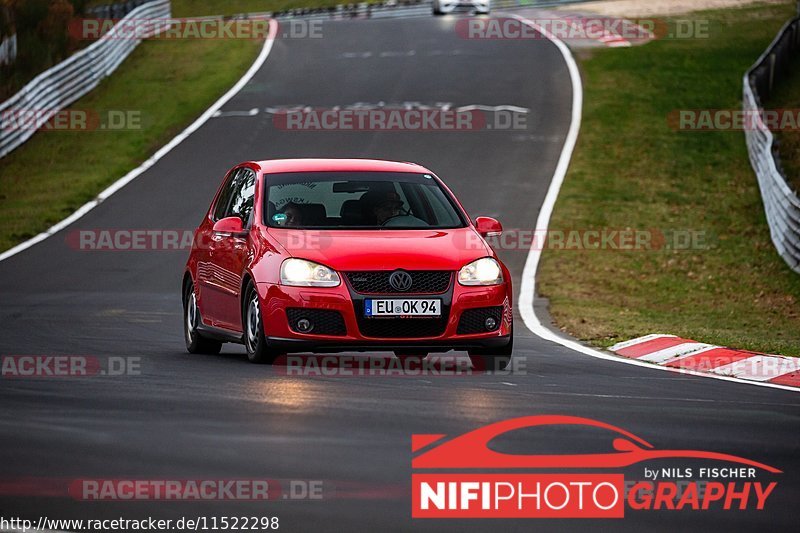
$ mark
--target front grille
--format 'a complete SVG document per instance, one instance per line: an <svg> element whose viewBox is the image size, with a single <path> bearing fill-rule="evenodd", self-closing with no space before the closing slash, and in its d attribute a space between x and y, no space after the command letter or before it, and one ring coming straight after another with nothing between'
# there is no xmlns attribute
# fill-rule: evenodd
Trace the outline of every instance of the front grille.
<svg viewBox="0 0 800 533"><path fill-rule="evenodd" d="M333 310L298 308L287 308L286 310L289 326L295 332L321 335L342 336L346 335L346 328L344 320L340 312ZM308 320L313 323L313 328L309 331L301 332L296 327L297 321L303 318Z"/></svg>
<svg viewBox="0 0 800 533"><path fill-rule="evenodd" d="M398 291L389 285L389 278L394 271L361 271L345 273L350 284L356 292L363 294L440 294L447 291L451 283L452 273L448 271L408 271L412 279L412 286L406 291Z"/></svg>
<svg viewBox="0 0 800 533"><path fill-rule="evenodd" d="M411 318L403 319L383 318L361 319L358 321L361 334L366 337L383 338L392 338L437 337L443 334L447 325L447 317L433 318L421 319Z"/></svg>
<svg viewBox="0 0 800 533"><path fill-rule="evenodd" d="M485 326L485 322L487 318L492 317L500 324L503 310L502 306L490 307L471 309L466 310L462 313L457 330L457 334L468 334L485 333L488 331Z"/></svg>

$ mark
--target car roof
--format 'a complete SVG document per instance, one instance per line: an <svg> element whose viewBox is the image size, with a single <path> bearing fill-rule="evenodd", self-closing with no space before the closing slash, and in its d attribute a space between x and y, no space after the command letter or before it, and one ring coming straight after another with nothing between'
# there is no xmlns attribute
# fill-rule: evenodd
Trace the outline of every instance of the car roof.
<svg viewBox="0 0 800 533"><path fill-rule="evenodd" d="M342 171L361 172L412 172L416 173L423 172L432 173L431 171L415 163L390 161L371 159L348 159L326 158L300 158L296 159L282 159L253 161L266 173L301 172L338 172Z"/></svg>

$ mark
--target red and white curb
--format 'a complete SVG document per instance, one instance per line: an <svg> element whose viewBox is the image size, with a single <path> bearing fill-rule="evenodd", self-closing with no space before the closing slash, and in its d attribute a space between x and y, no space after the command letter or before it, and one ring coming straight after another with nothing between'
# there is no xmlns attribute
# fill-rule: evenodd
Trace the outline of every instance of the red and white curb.
<svg viewBox="0 0 800 533"><path fill-rule="evenodd" d="M682 370L704 373L800 388L800 358L766 354L717 346L678 337L673 335L653 334L616 344L608 349L620 356Z"/></svg>
<svg viewBox="0 0 800 533"><path fill-rule="evenodd" d="M601 19L597 17L592 18L580 15L564 16L563 18L570 27L579 34L590 34L592 31L592 25ZM607 29L603 29L600 36L592 38L608 47L629 47L633 44L628 39L614 32Z"/></svg>

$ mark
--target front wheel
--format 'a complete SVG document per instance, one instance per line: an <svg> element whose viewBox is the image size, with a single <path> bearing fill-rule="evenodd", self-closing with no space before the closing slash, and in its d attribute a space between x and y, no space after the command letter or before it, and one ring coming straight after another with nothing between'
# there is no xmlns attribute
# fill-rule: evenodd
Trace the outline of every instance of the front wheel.
<svg viewBox="0 0 800 533"><path fill-rule="evenodd" d="M183 299L184 307L184 333L186 348L189 353L196 354L218 354L221 349L222 343L218 341L204 337L197 329L201 321L201 317L194 288L192 283L188 283L185 290Z"/></svg>
<svg viewBox="0 0 800 533"><path fill-rule="evenodd" d="M266 337L264 331L260 304L257 292L254 286L250 284L245 292L246 298L243 312L244 336L244 341L249 362L260 364L272 364L279 354L267 346Z"/></svg>

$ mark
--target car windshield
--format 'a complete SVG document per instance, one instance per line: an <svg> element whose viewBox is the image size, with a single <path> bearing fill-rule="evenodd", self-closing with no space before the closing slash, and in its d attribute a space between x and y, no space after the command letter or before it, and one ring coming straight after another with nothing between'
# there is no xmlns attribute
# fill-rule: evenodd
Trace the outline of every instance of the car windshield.
<svg viewBox="0 0 800 533"><path fill-rule="evenodd" d="M444 229L464 227L465 222L450 197L431 174L384 172L297 172L265 175L266 189L265 223L269 226L302 229Z"/></svg>

